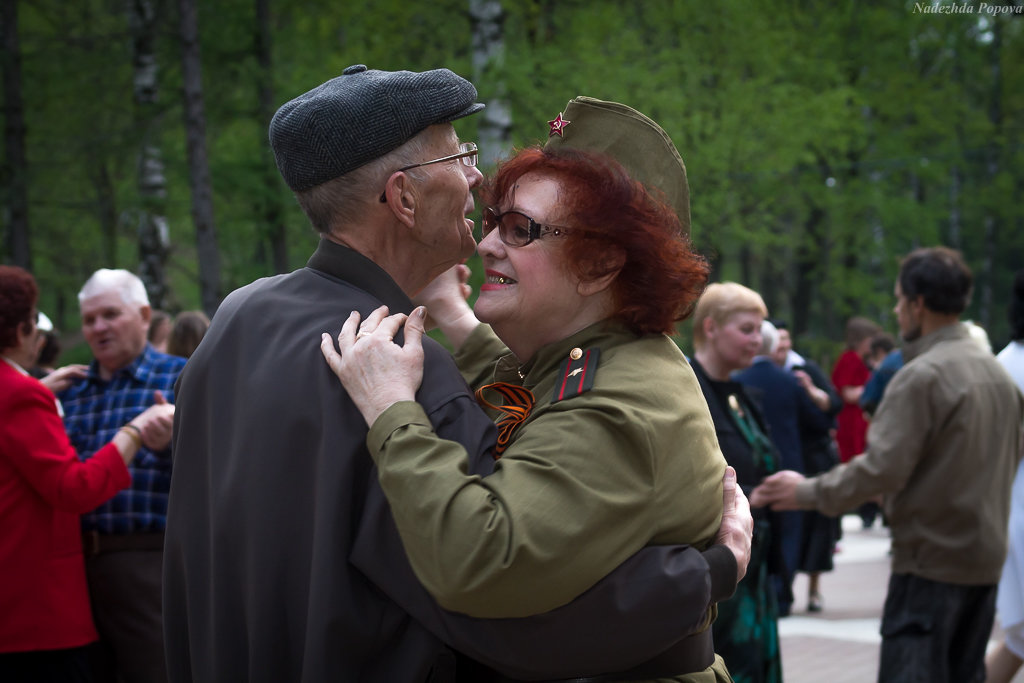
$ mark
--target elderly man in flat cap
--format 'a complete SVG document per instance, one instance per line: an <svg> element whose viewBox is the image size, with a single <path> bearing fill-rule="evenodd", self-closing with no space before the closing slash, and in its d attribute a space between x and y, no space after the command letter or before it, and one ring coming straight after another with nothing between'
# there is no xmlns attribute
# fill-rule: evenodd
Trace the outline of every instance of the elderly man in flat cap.
<svg viewBox="0 0 1024 683"><path fill-rule="evenodd" d="M626 670L663 652L700 623L710 600L709 560L694 548L647 548L576 601L545 615L521 619L476 620L442 611L414 578L365 444L368 427L322 358L316 340L353 309L366 316L384 303L391 312L412 312L411 295L474 251L471 190L481 182L474 144L459 141L451 122L480 110L474 86L445 68L421 73L375 71L359 65L282 106L271 123L270 137L279 170L322 239L305 268L244 286L225 300L179 381L164 571L165 636L171 681L455 681L455 657L446 644L512 678L532 679ZM484 477L493 467L494 424L481 412L444 348L425 339L425 373L418 397L439 435L462 443L473 456L466 467ZM485 680L494 674L459 655L460 680ZM740 530L749 516L745 504L727 523Z"/></svg>

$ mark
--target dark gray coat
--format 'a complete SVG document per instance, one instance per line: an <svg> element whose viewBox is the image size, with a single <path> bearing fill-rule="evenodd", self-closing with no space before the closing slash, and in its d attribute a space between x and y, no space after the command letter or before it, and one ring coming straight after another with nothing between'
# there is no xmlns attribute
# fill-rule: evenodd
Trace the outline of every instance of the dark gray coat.
<svg viewBox="0 0 1024 683"><path fill-rule="evenodd" d="M569 606L529 619L479 621L442 611L417 582L406 559L365 444L366 424L321 356L320 333L336 334L352 309L365 316L384 302L392 312L409 312L413 305L384 271L358 253L323 240L305 269L251 283L227 297L179 380L164 570L164 623L171 682L214 681L418 681L443 679L446 643L513 676L542 678L553 662L577 662L581 672L620 670L651 658L684 636L679 627L708 606L694 603L694 587L712 582L720 595L731 555L719 545L704 553L683 547L649 549ZM425 337L425 375L417 397L440 435L461 442L473 456L469 467L483 474L490 472L494 426L477 405L444 348Z"/></svg>

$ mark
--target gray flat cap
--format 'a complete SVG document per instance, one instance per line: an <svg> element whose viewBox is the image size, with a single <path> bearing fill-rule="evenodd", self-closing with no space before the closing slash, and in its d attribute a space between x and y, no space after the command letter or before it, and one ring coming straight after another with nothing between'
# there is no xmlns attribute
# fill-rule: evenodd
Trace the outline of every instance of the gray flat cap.
<svg viewBox="0 0 1024 683"><path fill-rule="evenodd" d="M470 82L447 69L437 69L423 72L369 70L363 65L354 65L345 69L341 75L303 94L280 107L271 121L269 135L278 169L292 191L302 191L343 175L397 148L431 125L453 121L481 110L486 105L474 102L478 92Z"/></svg>

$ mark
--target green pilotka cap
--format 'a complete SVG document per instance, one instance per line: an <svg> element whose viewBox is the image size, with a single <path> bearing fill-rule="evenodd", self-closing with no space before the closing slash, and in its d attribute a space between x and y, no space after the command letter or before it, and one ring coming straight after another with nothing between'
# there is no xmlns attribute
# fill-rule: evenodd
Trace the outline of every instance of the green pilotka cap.
<svg viewBox="0 0 1024 683"><path fill-rule="evenodd" d="M609 155L625 167L632 178L640 182L655 194L662 194L662 199L675 210L685 235L690 233L689 193L684 162L668 134L654 121L640 112L624 104L580 96L570 101L565 108L554 120L549 121L550 133L544 148L563 146Z"/></svg>

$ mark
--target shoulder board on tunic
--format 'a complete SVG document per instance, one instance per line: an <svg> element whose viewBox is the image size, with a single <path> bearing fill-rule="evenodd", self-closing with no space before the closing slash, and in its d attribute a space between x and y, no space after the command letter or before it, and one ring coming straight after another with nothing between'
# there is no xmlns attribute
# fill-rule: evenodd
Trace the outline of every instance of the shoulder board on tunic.
<svg viewBox="0 0 1024 683"><path fill-rule="evenodd" d="M555 403L578 395L590 390L593 386L600 354L600 349L594 348L583 350L575 347L561 366L560 372L556 376L554 390L551 402Z"/></svg>

